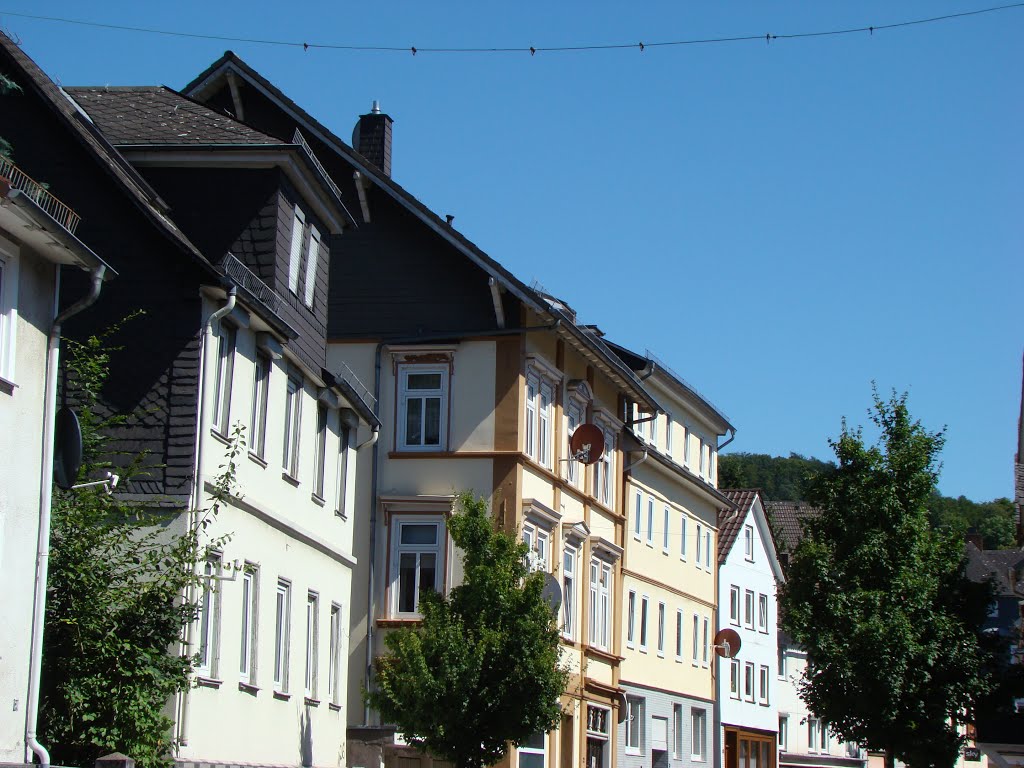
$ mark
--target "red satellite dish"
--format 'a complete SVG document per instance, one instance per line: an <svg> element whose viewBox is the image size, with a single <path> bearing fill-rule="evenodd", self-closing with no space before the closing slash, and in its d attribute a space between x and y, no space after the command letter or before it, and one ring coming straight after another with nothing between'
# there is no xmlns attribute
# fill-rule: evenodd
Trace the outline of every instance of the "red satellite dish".
<svg viewBox="0 0 1024 768"><path fill-rule="evenodd" d="M726 658L732 658L736 656L740 650L741 646L741 639L738 633L734 630L729 628L725 628L716 633L714 640L714 647L715 653Z"/></svg>
<svg viewBox="0 0 1024 768"><path fill-rule="evenodd" d="M600 460L603 455L605 447L603 430L591 423L583 423L576 428L569 442L570 456L573 460L579 461L587 465L593 464Z"/></svg>

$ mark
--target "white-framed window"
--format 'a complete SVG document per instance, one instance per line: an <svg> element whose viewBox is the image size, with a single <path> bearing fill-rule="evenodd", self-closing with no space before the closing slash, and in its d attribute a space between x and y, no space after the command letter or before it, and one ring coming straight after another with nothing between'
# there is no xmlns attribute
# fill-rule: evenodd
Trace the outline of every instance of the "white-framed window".
<svg viewBox="0 0 1024 768"><path fill-rule="evenodd" d="M539 388L539 379L533 375L528 375L526 379L525 426L524 437L525 441L524 450L527 455L536 459L537 455L537 422L538 418L537 409L537 403Z"/></svg>
<svg viewBox="0 0 1024 768"><path fill-rule="evenodd" d="M255 685L256 675L256 653L258 618L258 569L254 564L245 563L241 581L242 591L240 626L240 657L239 672L241 681L250 685Z"/></svg>
<svg viewBox="0 0 1024 768"><path fill-rule="evenodd" d="M594 498L607 507L614 507L614 480L613 465L615 454L616 440L615 435L609 428L604 427L605 451L600 461L595 464L594 479Z"/></svg>
<svg viewBox="0 0 1024 768"><path fill-rule="evenodd" d="M641 597L640 620L640 633L639 642L640 650L646 652L648 643L648 624L649 602L649 597L645 595Z"/></svg>
<svg viewBox="0 0 1024 768"><path fill-rule="evenodd" d="M691 760L703 762L706 761L707 751L707 713L705 709L691 708L691 733L692 737L691 756Z"/></svg>
<svg viewBox="0 0 1024 768"><path fill-rule="evenodd" d="M787 654L785 646L779 645L777 653L777 674L780 679L785 679L787 676Z"/></svg>
<svg viewBox="0 0 1024 768"><path fill-rule="evenodd" d="M15 376L15 368L17 329L18 321L19 259L17 253L0 250L0 379L13 383Z"/></svg>
<svg viewBox="0 0 1024 768"><path fill-rule="evenodd" d="M740 587L731 584L730 589L729 616L730 623L739 626L740 622Z"/></svg>
<svg viewBox="0 0 1024 768"><path fill-rule="evenodd" d="M659 603L658 620L658 639L657 652L659 656L664 656L665 638L666 606L664 602Z"/></svg>
<svg viewBox="0 0 1024 768"><path fill-rule="evenodd" d="M708 481L715 485L717 479L717 450L713 445L709 447Z"/></svg>
<svg viewBox="0 0 1024 768"><path fill-rule="evenodd" d="M709 530L705 530L705 569L710 573L712 566L712 532Z"/></svg>
<svg viewBox="0 0 1024 768"><path fill-rule="evenodd" d="M705 478L707 475L707 446L703 439L704 438L698 438L699 462L699 473L700 477Z"/></svg>
<svg viewBox="0 0 1024 768"><path fill-rule="evenodd" d="M336 505L336 514L343 518L347 518L348 479L351 443L351 428L344 423L339 423L339 448L337 460Z"/></svg>
<svg viewBox="0 0 1024 768"><path fill-rule="evenodd" d="M744 551L746 560L752 562L754 561L754 550L753 527L747 524L744 528Z"/></svg>
<svg viewBox="0 0 1024 768"><path fill-rule="evenodd" d="M577 562L579 553L577 548L566 545L563 550L562 583L563 581L562 610L563 621L562 626L562 634L569 639L575 638L576 620Z"/></svg>
<svg viewBox="0 0 1024 768"><path fill-rule="evenodd" d="M305 225L305 217L302 210L296 205L294 209L288 269L288 285L290 292L298 296L299 288L300 270L303 246Z"/></svg>
<svg viewBox="0 0 1024 768"><path fill-rule="evenodd" d="M680 425L682 445L683 445L683 460L684 466L689 466L691 456L690 451L690 431L688 427L685 423L681 423Z"/></svg>
<svg viewBox="0 0 1024 768"><path fill-rule="evenodd" d="M730 698L738 700L740 697L740 680L741 672L740 661L734 658L730 660Z"/></svg>
<svg viewBox="0 0 1024 768"><path fill-rule="evenodd" d="M528 549L528 566L531 571L537 571L550 572L550 567L549 559L551 532L531 522L524 522L522 537Z"/></svg>
<svg viewBox="0 0 1024 768"><path fill-rule="evenodd" d="M553 464L554 406L554 390L557 385L549 378L538 373L536 369L531 369L526 376L525 453L543 466L550 469Z"/></svg>
<svg viewBox="0 0 1024 768"><path fill-rule="evenodd" d="M758 630L763 633L768 634L768 618L769 606L768 595L759 592L758 601Z"/></svg>
<svg viewBox="0 0 1024 768"><path fill-rule="evenodd" d="M198 657L196 670L201 676L216 677L218 670L220 611L220 590L217 583L217 578L221 573L221 556L213 554L206 559L203 570L202 591L200 599L199 616Z"/></svg>
<svg viewBox="0 0 1024 768"><path fill-rule="evenodd" d="M590 576L590 614L589 641L591 645L601 649L609 648L610 628L610 618L612 571L611 565L594 557L591 561Z"/></svg>
<svg viewBox="0 0 1024 768"><path fill-rule="evenodd" d="M628 696L627 701L626 734L625 747L626 753L638 755L642 753L643 745L643 699L636 697Z"/></svg>
<svg viewBox="0 0 1024 768"><path fill-rule="evenodd" d="M780 751L788 751L788 731L789 719L788 715L780 715L778 719L778 744Z"/></svg>
<svg viewBox="0 0 1024 768"><path fill-rule="evenodd" d="M444 559L444 523L436 517L416 515L404 517L392 516L390 529L391 541L391 568L392 614L401 617L414 617L419 615L420 594L424 591L441 591L443 584L442 571Z"/></svg>
<svg viewBox="0 0 1024 768"><path fill-rule="evenodd" d="M642 537L642 521L643 495L641 491L637 490L634 498L635 502L634 513L634 529L633 533L634 537L637 541L640 541Z"/></svg>
<svg viewBox="0 0 1024 768"><path fill-rule="evenodd" d="M584 420L585 406L576 400L570 400L565 409L567 422L566 436L569 441L577 428ZM578 487L582 478L582 464L569 455L567 450L567 479L574 487Z"/></svg>
<svg viewBox="0 0 1024 768"><path fill-rule="evenodd" d="M311 225L309 229L309 235L305 269L304 298L304 304L309 309L313 309L314 303L317 270L321 241L321 236L316 227Z"/></svg>
<svg viewBox="0 0 1024 768"><path fill-rule="evenodd" d="M288 691L289 679L290 633L291 593L291 583L283 579L279 579L276 592L275 621L274 670L274 676L273 681L275 690L284 693Z"/></svg>
<svg viewBox="0 0 1024 768"><path fill-rule="evenodd" d="M677 609L676 614L675 656L677 662L681 662L683 657L683 609Z"/></svg>
<svg viewBox="0 0 1024 768"><path fill-rule="evenodd" d="M769 705L770 699L770 693L769 689L770 681L770 667L762 664L759 668L759 703L765 706Z"/></svg>
<svg viewBox="0 0 1024 768"><path fill-rule="evenodd" d="M807 723L808 727L808 751L812 753L824 753L828 751L828 744L829 740L827 726L820 718L812 717L808 717Z"/></svg>
<svg viewBox="0 0 1024 768"><path fill-rule="evenodd" d="M663 510L663 554L669 554L670 528L670 517L671 511L669 507L665 506Z"/></svg>
<svg viewBox="0 0 1024 768"><path fill-rule="evenodd" d="M546 755L546 734L542 732L537 732L528 737L517 749L518 761L518 768L546 768L547 764Z"/></svg>
<svg viewBox="0 0 1024 768"><path fill-rule="evenodd" d="M306 698L315 699L317 694L319 615L319 598L315 592L308 592L306 606L306 650L304 684L304 690Z"/></svg>
<svg viewBox="0 0 1024 768"><path fill-rule="evenodd" d="M626 642L628 647L634 647L635 643L636 600L638 594L633 590L629 590L627 601L627 633Z"/></svg>
<svg viewBox="0 0 1024 768"><path fill-rule="evenodd" d="M751 590L745 590L744 597L744 625L749 629L754 629L754 592Z"/></svg>
<svg viewBox="0 0 1024 768"><path fill-rule="evenodd" d="M692 621L692 662L693 666L697 666L699 663L699 632L700 620L698 614L693 614Z"/></svg>
<svg viewBox="0 0 1024 768"><path fill-rule="evenodd" d="M674 432L672 414L667 412L665 415L665 421L666 425L665 432L665 451L666 455L671 456L673 447L673 430Z"/></svg>
<svg viewBox="0 0 1024 768"><path fill-rule="evenodd" d="M655 503L655 498L652 496L648 496L647 517L647 532L646 541L647 545L653 547L654 535Z"/></svg>
<svg viewBox="0 0 1024 768"><path fill-rule="evenodd" d="M290 371L286 383L285 418L283 437L283 469L293 478L298 479L302 395L304 386L302 376L295 371Z"/></svg>
<svg viewBox="0 0 1024 768"><path fill-rule="evenodd" d="M259 353L255 356L250 421L250 451L262 459L265 454L266 427L270 374L272 363L268 356Z"/></svg>
<svg viewBox="0 0 1024 768"><path fill-rule="evenodd" d="M702 666L707 667L709 666L710 656L710 620L708 616L704 616L703 620L702 639Z"/></svg>
<svg viewBox="0 0 1024 768"><path fill-rule="evenodd" d="M687 515L684 513L680 515L680 558L685 561L687 558L687 544L688 522Z"/></svg>
<svg viewBox="0 0 1024 768"><path fill-rule="evenodd" d="M314 477L314 495L322 500L324 496L325 466L326 462L328 415L328 407L323 403L317 403L317 414Z"/></svg>
<svg viewBox="0 0 1024 768"><path fill-rule="evenodd" d="M219 328L218 337L214 408L212 424L220 434L227 435L230 429L230 406L237 331L233 325L222 321Z"/></svg>
<svg viewBox="0 0 1024 768"><path fill-rule="evenodd" d="M538 447L537 460L543 466L550 468L552 460L552 445L553 431L552 427L553 417L553 394L552 387L546 382L542 382L539 389L538 418Z"/></svg>
<svg viewBox="0 0 1024 768"><path fill-rule="evenodd" d="M752 662L744 662L744 699L753 703L755 696L755 664Z"/></svg>
<svg viewBox="0 0 1024 768"><path fill-rule="evenodd" d="M449 373L449 366L403 365L398 368L399 386L399 411L397 445L400 451L445 451L447 442Z"/></svg>
<svg viewBox="0 0 1024 768"><path fill-rule="evenodd" d="M340 705L343 692L341 684L342 677L341 673L343 660L341 655L343 634L342 615L342 607L336 603L332 603L330 610L328 674L328 682L330 701L336 705Z"/></svg>
<svg viewBox="0 0 1024 768"><path fill-rule="evenodd" d="M673 758L679 760L683 759L683 743L684 737L683 714L683 705L676 703L673 706Z"/></svg>
<svg viewBox="0 0 1024 768"><path fill-rule="evenodd" d="M699 568L701 568L702 560L702 556L703 526L701 523L697 523L696 528L696 534L695 565Z"/></svg>

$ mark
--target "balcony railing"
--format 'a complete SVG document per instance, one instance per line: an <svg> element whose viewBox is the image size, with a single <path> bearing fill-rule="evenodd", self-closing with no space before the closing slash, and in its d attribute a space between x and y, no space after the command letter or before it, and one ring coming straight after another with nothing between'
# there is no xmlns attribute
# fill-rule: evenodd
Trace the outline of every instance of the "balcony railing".
<svg viewBox="0 0 1024 768"><path fill-rule="evenodd" d="M282 305L282 298L242 262L233 255L228 253L221 265L225 275L250 294L274 314L280 316Z"/></svg>
<svg viewBox="0 0 1024 768"><path fill-rule="evenodd" d="M340 368L335 374L336 378L340 379L349 384L356 393L371 410L375 407L376 399L369 389L362 382L352 369L343 361L340 364Z"/></svg>
<svg viewBox="0 0 1024 768"><path fill-rule="evenodd" d="M73 210L50 193L42 183L38 182L27 175L10 160L6 158L0 157L0 176L9 180L11 187L20 190L30 197L49 215L73 235L80 221L80 216Z"/></svg>
<svg viewBox="0 0 1024 768"><path fill-rule="evenodd" d="M302 147L313 164L323 176L328 186L337 198L341 199L341 192L322 165L310 146L306 141L300 131L296 128L293 138L293 143Z"/></svg>

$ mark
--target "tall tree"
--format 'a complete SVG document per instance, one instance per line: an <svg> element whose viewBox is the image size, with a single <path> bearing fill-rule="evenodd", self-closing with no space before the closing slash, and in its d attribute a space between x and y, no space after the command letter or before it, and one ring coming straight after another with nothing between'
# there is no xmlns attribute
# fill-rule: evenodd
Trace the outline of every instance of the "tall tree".
<svg viewBox="0 0 1024 768"><path fill-rule="evenodd" d="M739 452L720 455L718 472L719 486L727 488L758 488L764 491L765 497L770 500L787 501L805 501L808 486L819 476L835 469L834 464L792 453L787 457Z"/></svg>
<svg viewBox="0 0 1024 768"><path fill-rule="evenodd" d="M805 535L792 556L787 583L781 593L784 629L808 652L808 670L800 692L812 712L826 720L837 736L886 752L889 765L895 756L914 768L948 767L954 763L963 740L961 728L986 685L985 656L976 639L992 593L990 584L973 584L965 578L962 540L929 526L928 505L937 477L937 458L944 441L943 434L930 432L910 417L905 395L883 400L875 393L871 419L881 432L878 445L866 446L860 429L850 430L844 419L838 440L830 441L839 465L835 472L822 476L809 493L809 500L822 510L821 516L805 522Z"/></svg>
<svg viewBox="0 0 1024 768"><path fill-rule="evenodd" d="M447 597L430 591L421 594L422 623L418 628L398 630L386 636L385 642L390 654L377 659L377 688L366 696L385 721L397 725L408 741L461 768L480 768L496 763L506 754L509 742L518 746L536 732L546 732L558 724L560 713L559 698L567 683L567 672L559 665L559 636L555 613L542 597L543 573L527 573L525 544L496 529L483 501L466 492L458 498L458 511L448 519L448 531L463 554L464 580Z"/></svg>

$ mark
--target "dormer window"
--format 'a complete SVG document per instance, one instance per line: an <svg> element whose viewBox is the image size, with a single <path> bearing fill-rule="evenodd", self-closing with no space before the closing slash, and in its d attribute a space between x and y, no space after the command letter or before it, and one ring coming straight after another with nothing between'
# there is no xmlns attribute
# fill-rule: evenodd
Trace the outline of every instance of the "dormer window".
<svg viewBox="0 0 1024 768"><path fill-rule="evenodd" d="M290 292L301 299L306 307L312 311L315 301L316 277L321 247L321 235L317 227L307 221L302 209L295 205L294 209L288 267L288 287Z"/></svg>

